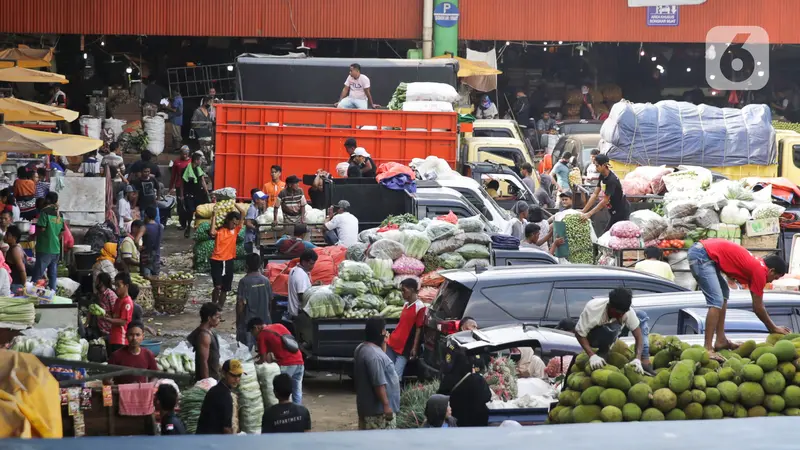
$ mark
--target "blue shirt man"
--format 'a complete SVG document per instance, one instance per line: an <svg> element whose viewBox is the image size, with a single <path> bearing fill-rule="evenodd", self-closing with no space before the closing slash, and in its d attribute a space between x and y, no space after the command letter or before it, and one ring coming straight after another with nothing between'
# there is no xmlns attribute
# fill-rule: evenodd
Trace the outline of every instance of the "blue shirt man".
<svg viewBox="0 0 800 450"><path fill-rule="evenodd" d="M570 191L569 175L570 171L568 164L572 156L570 152L565 152L562 156L560 161L554 165L550 173L551 176L554 177L561 191Z"/></svg>

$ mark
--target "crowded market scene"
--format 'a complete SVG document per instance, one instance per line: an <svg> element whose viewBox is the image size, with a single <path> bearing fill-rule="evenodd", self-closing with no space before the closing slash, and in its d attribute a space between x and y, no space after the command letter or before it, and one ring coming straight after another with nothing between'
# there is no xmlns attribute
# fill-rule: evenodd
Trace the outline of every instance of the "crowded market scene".
<svg viewBox="0 0 800 450"><path fill-rule="evenodd" d="M556 10L511 0L502 15L485 0L392 0L381 6L362 0L344 16L335 0L269 1L255 6L241 0L216 0L220 10L199 13L254 17L237 25L148 22L148 14L112 3L97 6L101 24L71 11L64 17L25 20L35 8L49 8L48 0L12 0L0 24L0 402L0 437L5 438L105 438L114 446L118 437L205 435L257 445L264 434L284 445L362 445L364 430L387 446L430 444L430 432L405 430L445 428L470 449L505 438L511 446L532 429L544 444L599 432L621 436L619 446L634 449L658 420L661 432L718 435L749 429L748 447L772 446L790 432L787 416L800 416L800 201L800 90L794 63L800 56L800 32L760 13L762 0L732 11L715 0L675 0L667 6L648 0L576 0ZM571 13L616 27L561 27L556 16ZM165 10L172 16L199 14L186 0L177 0ZM161 444L133 438L121 442L139 449ZM769 0L787 14L797 14L787 0ZM691 421L733 419L710 427ZM353 18L370 24L353 30Z"/></svg>

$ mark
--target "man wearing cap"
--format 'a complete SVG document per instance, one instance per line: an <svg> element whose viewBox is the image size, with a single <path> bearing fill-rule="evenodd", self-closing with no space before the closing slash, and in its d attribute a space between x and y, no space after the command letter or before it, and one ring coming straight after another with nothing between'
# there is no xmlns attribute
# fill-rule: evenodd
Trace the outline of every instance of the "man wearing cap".
<svg viewBox="0 0 800 450"><path fill-rule="evenodd" d="M241 377L244 373L241 361L234 359L224 361L222 368L222 377L216 385L208 390L203 401L197 424L196 434L233 434L233 411L232 389L238 387Z"/></svg>
<svg viewBox="0 0 800 450"><path fill-rule="evenodd" d="M252 201L245 216L245 230L244 249L247 254L253 253L256 237L258 230L258 224L256 220L258 216L265 213L267 208L266 204L267 200L267 196L264 192L255 188L251 191Z"/></svg>
<svg viewBox="0 0 800 450"><path fill-rule="evenodd" d="M275 202L274 211L274 223L278 224L278 211L279 207L283 215L285 224L291 224L304 223L304 217L306 202L303 190L299 186L300 179L296 175L291 175L286 180L286 187L278 195Z"/></svg>
<svg viewBox="0 0 800 450"><path fill-rule="evenodd" d="M374 177L374 169L365 171L363 170L369 163L367 160L370 156L363 147L358 147L354 151L350 161L350 164L347 171L347 178Z"/></svg>
<svg viewBox="0 0 800 450"><path fill-rule="evenodd" d="M610 218L606 227L605 231L608 231L615 223L628 220L630 215L630 204L625 196L619 179L614 172L610 170L608 156L604 154L595 155L595 165L599 175L597 187L583 209L582 219L587 220L604 208L609 208ZM598 202L597 201L602 191L604 194L603 198Z"/></svg>
<svg viewBox="0 0 800 450"><path fill-rule="evenodd" d="M374 162L367 152L367 157L365 158L363 163L359 165L360 170L362 175L366 177L374 177L375 175L376 167ZM349 157L348 162L353 164L354 153L358 147L356 139L352 138L348 138L345 142L344 146L347 153ZM339 174L343 176L345 175Z"/></svg>
<svg viewBox="0 0 800 450"><path fill-rule="evenodd" d="M178 212L180 223L179 230L184 230L188 225L184 208L183 181L182 176L186 168L191 162L189 146L184 145L180 149L180 156L171 162L170 193L172 195L176 195L178 199Z"/></svg>
<svg viewBox="0 0 800 450"><path fill-rule="evenodd" d="M337 204L329 208L328 215L324 224L326 230L325 235L325 241L330 245L340 245L346 247L354 245L358 242L359 222L357 218L349 212L350 204L347 200L340 200Z"/></svg>
<svg viewBox="0 0 800 450"><path fill-rule="evenodd" d="M138 192L134 186L130 185L126 185L124 188L124 196L118 200L118 211L119 225L120 229L130 233L131 222L139 218L138 197Z"/></svg>

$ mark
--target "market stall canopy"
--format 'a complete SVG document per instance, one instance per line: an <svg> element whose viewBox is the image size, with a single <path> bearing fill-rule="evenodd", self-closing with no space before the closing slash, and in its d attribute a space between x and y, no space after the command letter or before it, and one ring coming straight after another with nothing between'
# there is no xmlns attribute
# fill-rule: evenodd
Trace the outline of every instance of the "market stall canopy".
<svg viewBox="0 0 800 450"><path fill-rule="evenodd" d="M71 122L78 118L79 113L68 109L51 106L14 98L0 98L0 113L5 114L5 121L12 122L35 121L59 121L64 120Z"/></svg>
<svg viewBox="0 0 800 450"><path fill-rule="evenodd" d="M479 76L498 75L503 73L503 72L489 66L486 62L478 61L473 61L460 57L452 57L448 55L444 55L433 58L434 59L456 59L459 64L459 69L457 75L460 78Z"/></svg>
<svg viewBox="0 0 800 450"><path fill-rule="evenodd" d="M0 50L0 68L6 68L16 66L26 68L35 68L50 67L53 56L54 48L44 49L33 49L24 45L20 45L19 47Z"/></svg>
<svg viewBox="0 0 800 450"><path fill-rule="evenodd" d="M78 135L68 135L39 131L8 125L0 125L0 152L51 154L59 156L79 156L97 149L103 145L103 141Z"/></svg>
<svg viewBox="0 0 800 450"><path fill-rule="evenodd" d="M19 82L42 83L56 83L65 84L69 83L65 76L55 73L37 70L29 69L22 67L9 67L0 69L0 82ZM0 66L1 68L4 61L0 61Z"/></svg>

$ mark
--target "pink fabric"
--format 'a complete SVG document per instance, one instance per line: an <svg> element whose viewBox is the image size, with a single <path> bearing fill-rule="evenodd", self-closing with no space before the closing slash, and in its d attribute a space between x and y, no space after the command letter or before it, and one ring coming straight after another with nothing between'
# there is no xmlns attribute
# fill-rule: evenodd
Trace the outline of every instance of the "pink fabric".
<svg viewBox="0 0 800 450"><path fill-rule="evenodd" d="M124 384L118 385L119 399L119 414L125 416L142 416L154 414L154 405L153 400L155 383L133 383L131 384Z"/></svg>
<svg viewBox="0 0 800 450"><path fill-rule="evenodd" d="M4 254L0 251L0 268L5 269L7 272L9 279L9 283L13 282L12 281L11 273L12 273L10 268L6 261Z"/></svg>

